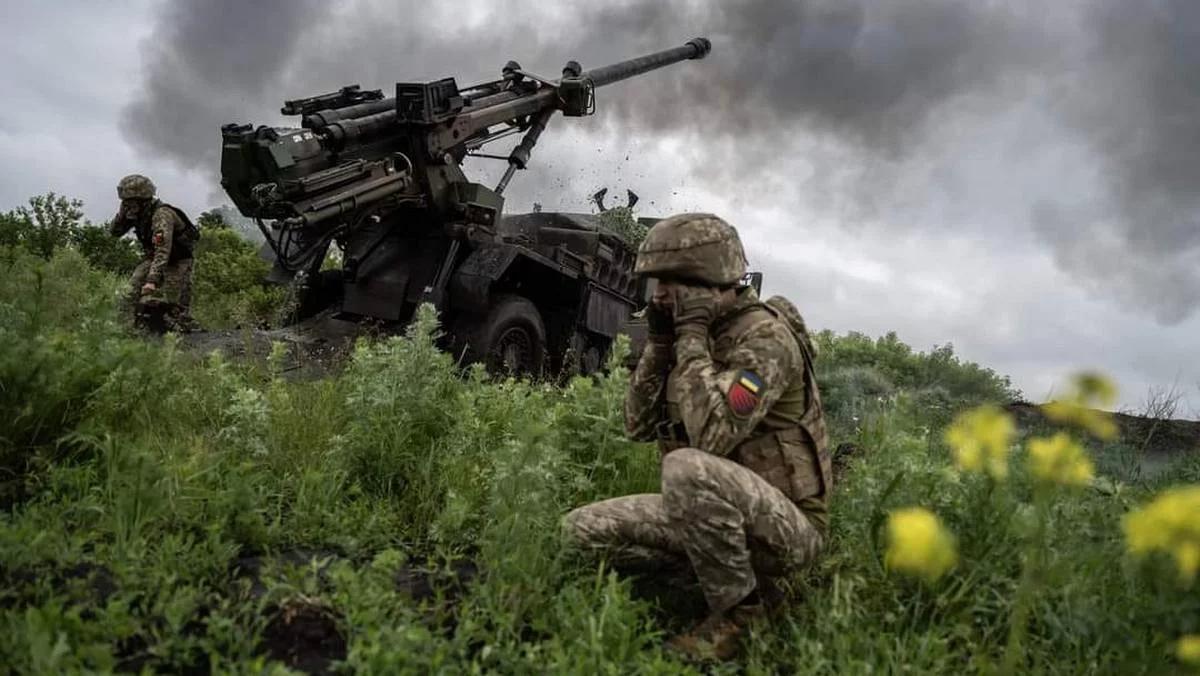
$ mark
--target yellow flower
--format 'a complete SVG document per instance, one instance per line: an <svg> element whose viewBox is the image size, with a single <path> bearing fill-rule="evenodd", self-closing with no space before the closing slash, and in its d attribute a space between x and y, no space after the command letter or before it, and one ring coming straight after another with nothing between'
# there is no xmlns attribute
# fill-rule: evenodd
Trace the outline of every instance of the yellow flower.
<svg viewBox="0 0 1200 676"><path fill-rule="evenodd" d="M1200 666L1200 634L1183 635L1178 641L1176 651L1176 655L1180 662L1195 666Z"/></svg>
<svg viewBox="0 0 1200 676"><path fill-rule="evenodd" d="M1173 488L1165 491L1147 505L1126 515L1122 524L1126 539L1128 550L1135 555L1145 555L1156 551L1171 555L1183 581L1190 584L1200 569L1200 484Z"/></svg>
<svg viewBox="0 0 1200 676"><path fill-rule="evenodd" d="M957 561L956 543L952 534L944 528L936 515L923 508L907 508L891 512L887 523L889 546L885 554L885 566L889 569L916 576L930 583L934 582L954 566Z"/></svg>
<svg viewBox="0 0 1200 676"><path fill-rule="evenodd" d="M1080 445L1064 432L1060 432L1049 438L1039 438L1030 440L1028 447L1028 458L1031 472L1035 478L1044 482L1078 486L1088 485L1094 475L1094 467Z"/></svg>
<svg viewBox="0 0 1200 676"><path fill-rule="evenodd" d="M1041 406L1042 410L1047 417L1058 423L1074 425L1083 429L1101 440L1111 440L1117 437L1119 430L1111 415L1107 412L1093 409L1068 401L1051 401Z"/></svg>
<svg viewBox="0 0 1200 676"><path fill-rule="evenodd" d="M1006 478L1008 470L1008 454L1015 427L1012 418L995 406L983 406L960 414L946 431L944 437L951 449L957 466L960 470L972 472L986 472L998 479Z"/></svg>
<svg viewBox="0 0 1200 676"><path fill-rule="evenodd" d="M1093 372L1084 372L1073 376L1067 396L1062 399L1049 402L1041 406L1043 412L1047 417L1056 422L1078 426L1098 438L1104 440L1112 440L1118 435L1119 430L1110 413L1096 408L1114 405L1117 397L1117 389L1114 383L1103 375Z"/></svg>
<svg viewBox="0 0 1200 676"><path fill-rule="evenodd" d="M1073 377L1073 385L1080 401L1087 405L1111 406L1116 403L1117 395L1117 387L1112 381L1102 374L1095 372L1082 372Z"/></svg>

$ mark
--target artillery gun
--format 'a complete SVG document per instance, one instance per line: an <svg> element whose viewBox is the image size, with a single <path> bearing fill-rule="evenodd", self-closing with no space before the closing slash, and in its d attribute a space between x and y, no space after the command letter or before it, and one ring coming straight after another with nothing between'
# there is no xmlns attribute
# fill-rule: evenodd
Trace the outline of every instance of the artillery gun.
<svg viewBox="0 0 1200 676"><path fill-rule="evenodd" d="M702 58L712 49L708 39L695 38L685 45L588 71L570 60L556 81L540 77L509 60L498 80L460 88L453 77L429 82L397 82L394 96L352 85L327 94L285 102L281 113L301 117L298 129L232 124L223 126L222 185L242 215L253 218L266 238L264 253L272 262L271 281L292 284L299 294L296 320L330 307L339 319L372 319L389 326L404 326L421 303L432 303L440 313L447 347L467 361L482 361L490 370L537 374L546 369L589 372L598 368L613 339L644 299L632 272L635 249L589 214L540 212L505 216L503 193L516 171L527 168L532 150L556 111L569 118L590 115L595 111L595 89L685 60ZM468 179L460 166L467 156L507 160L504 175L493 189ZM506 157L478 152L487 144L519 133L524 136ZM320 270L331 245L341 250L340 270Z"/></svg>

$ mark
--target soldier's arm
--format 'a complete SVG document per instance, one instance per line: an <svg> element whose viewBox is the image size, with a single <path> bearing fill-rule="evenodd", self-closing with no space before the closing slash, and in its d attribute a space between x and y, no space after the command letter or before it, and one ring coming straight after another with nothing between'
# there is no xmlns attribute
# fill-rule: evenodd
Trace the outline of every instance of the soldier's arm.
<svg viewBox="0 0 1200 676"><path fill-rule="evenodd" d="M656 437L655 427L661 419L665 394L665 384L670 371L672 353L671 342L651 339L645 347L632 376L625 400L625 421L627 436L636 441L653 441Z"/></svg>
<svg viewBox="0 0 1200 676"><path fill-rule="evenodd" d="M677 337L675 351L683 399L680 403L681 415L693 447L724 457L749 435L787 388L801 357L788 328L779 322L764 320L739 337L726 363L719 365L712 360L706 335L695 332L687 332Z"/></svg>
<svg viewBox="0 0 1200 676"><path fill-rule="evenodd" d="M114 237L120 237L127 233L132 226L132 222L124 217L122 213L119 211L109 224L109 232Z"/></svg>
<svg viewBox="0 0 1200 676"><path fill-rule="evenodd" d="M163 273L169 261L173 243L173 236L175 229L175 214L166 208L158 208L152 216L152 233L154 248L151 264L146 277L146 282L158 285L162 283Z"/></svg>

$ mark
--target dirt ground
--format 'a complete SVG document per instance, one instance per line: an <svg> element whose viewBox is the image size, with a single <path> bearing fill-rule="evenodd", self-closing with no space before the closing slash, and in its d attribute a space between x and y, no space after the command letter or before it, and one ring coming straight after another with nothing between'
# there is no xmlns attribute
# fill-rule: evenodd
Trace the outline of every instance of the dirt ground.
<svg viewBox="0 0 1200 676"><path fill-rule="evenodd" d="M282 369L286 377L302 379L323 377L342 368L350 356L356 337L378 333L378 329L369 325L335 319L330 310L291 326L272 330L244 329L217 331L197 331L180 335L180 343L183 348L198 355L206 355L215 350L234 360L265 363L274 343L283 343L287 348L287 355L282 364Z"/></svg>
<svg viewBox="0 0 1200 676"><path fill-rule="evenodd" d="M1141 458L1144 469L1151 472L1168 467L1172 462L1187 454L1200 453L1200 421L1161 419L1113 412L1113 419L1119 430L1119 442ZM1009 404L1006 409L1015 416L1021 429L1027 429L1049 423L1037 405L1021 402Z"/></svg>

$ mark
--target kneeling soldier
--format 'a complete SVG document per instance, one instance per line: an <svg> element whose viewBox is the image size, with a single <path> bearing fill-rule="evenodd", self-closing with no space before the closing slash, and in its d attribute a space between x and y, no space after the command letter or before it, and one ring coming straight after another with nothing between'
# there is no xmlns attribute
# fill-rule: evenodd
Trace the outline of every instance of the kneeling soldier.
<svg viewBox="0 0 1200 676"><path fill-rule="evenodd" d="M676 214L654 225L639 249L635 272L657 280L647 314L650 337L632 377L625 401L626 429L632 439L658 442L662 454L661 493L617 497L577 508L564 519L567 532L581 547L607 555L618 567L662 569L686 565L694 571L711 612L707 618L688 633L673 638L669 646L692 658L731 658L750 620L765 614L765 603L779 600L773 579L814 560L823 548L827 527L831 474L824 418L812 363L812 347L798 311L781 296L762 303L753 288L740 285L747 262L736 229L712 214Z"/></svg>

